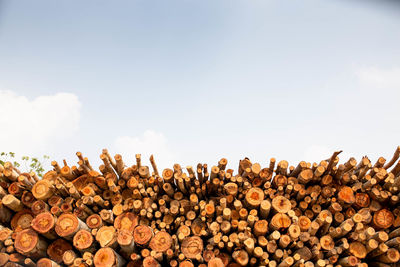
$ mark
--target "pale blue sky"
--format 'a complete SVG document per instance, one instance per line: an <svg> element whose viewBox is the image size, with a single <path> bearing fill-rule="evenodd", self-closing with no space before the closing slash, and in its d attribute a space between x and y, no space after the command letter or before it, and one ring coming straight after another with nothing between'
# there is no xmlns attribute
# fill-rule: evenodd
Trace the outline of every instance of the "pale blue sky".
<svg viewBox="0 0 400 267"><path fill-rule="evenodd" d="M320 160L336 149L344 149L343 157L368 155L373 159L381 155L389 157L400 142L399 108L400 86L400 6L394 1L214 1L40 1L0 1L0 90L10 90L12 94L0 96L10 107L5 112L14 119L0 122L12 130L0 133L0 148L34 154L46 153L58 160L72 158L75 151L79 150L97 161L101 148L107 147L113 152L120 151L131 162L135 153L154 153L164 165L177 161L184 165L206 162L213 165L220 157L227 157L235 166L238 159L248 155L254 161L265 163L271 157L289 160L292 165L301 160ZM69 93L65 99L61 96L54 105L37 111L41 96L53 96L60 92ZM28 116L43 118L36 137L20 124L36 127ZM13 110L20 96L33 108Z"/></svg>

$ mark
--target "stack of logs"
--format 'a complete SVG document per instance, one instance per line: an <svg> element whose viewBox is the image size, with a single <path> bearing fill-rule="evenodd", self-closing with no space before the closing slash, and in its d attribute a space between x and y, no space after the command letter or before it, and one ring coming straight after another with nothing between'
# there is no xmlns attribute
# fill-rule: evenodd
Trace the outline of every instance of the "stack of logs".
<svg viewBox="0 0 400 267"><path fill-rule="evenodd" d="M246 158L239 162L238 172L227 168L227 159L221 159L216 166L209 167L205 164L183 168L178 164L159 172L152 155L150 159L151 168L142 164L141 156L137 153L135 165L127 167L119 154L112 158L105 148L100 156L103 163L96 172L86 158L78 151L78 166L68 166L64 159L63 168L56 161L52 162L53 170L46 173L40 180L35 173L22 173L9 162L0 167L0 266L94 266L98 267L119 266L178 266L182 267L199 266L277 266L281 267L294 266L398 266L400 242L400 146L388 163L382 156L374 163L364 156L359 163L353 158L340 165L337 151L330 158L313 164L302 161L296 166L289 166L287 161L276 162L273 157L265 169Z"/></svg>

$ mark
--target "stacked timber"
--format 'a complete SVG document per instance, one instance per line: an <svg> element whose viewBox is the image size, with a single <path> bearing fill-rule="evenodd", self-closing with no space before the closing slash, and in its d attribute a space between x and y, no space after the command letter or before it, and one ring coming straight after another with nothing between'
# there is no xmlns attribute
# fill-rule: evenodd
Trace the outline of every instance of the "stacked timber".
<svg viewBox="0 0 400 267"><path fill-rule="evenodd" d="M329 159L313 164L302 161L297 166L289 166L287 161L276 162L273 157L265 167L246 158L239 162L237 172L227 167L227 159L222 159L211 168L205 164L183 168L178 164L159 172L154 159L150 157L150 167L143 164L140 153L136 155L134 165L127 166L120 155L111 156L106 149L99 155L103 163L96 171L91 165L88 159L78 152L78 164L73 166L52 162L53 169L39 179L35 173L22 173L9 162L0 166L0 266L94 266L98 267L119 266L170 266L174 267L207 266L269 266L273 267L302 266L397 266L400 258L400 146L391 160L387 161L381 157L374 164L365 156L358 162L352 157L341 165L336 151Z"/></svg>

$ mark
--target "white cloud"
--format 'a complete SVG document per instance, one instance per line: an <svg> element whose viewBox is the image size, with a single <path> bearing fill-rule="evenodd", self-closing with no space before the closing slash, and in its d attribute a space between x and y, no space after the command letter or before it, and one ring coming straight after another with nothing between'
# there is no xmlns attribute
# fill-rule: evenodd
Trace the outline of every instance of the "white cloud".
<svg viewBox="0 0 400 267"><path fill-rule="evenodd" d="M155 161L160 172L165 168L171 168L173 164L174 159L174 155L171 151L168 145L167 139L162 133L151 130L147 130L140 136L121 136L116 139L114 143L114 147L117 153L120 153L124 159L131 161L131 159L135 157L135 154L142 154L142 161L146 160L145 164L151 166L148 160L151 154L153 154Z"/></svg>
<svg viewBox="0 0 400 267"><path fill-rule="evenodd" d="M76 95L69 93L58 93L54 95L46 95L37 97L31 100L24 96L17 95L15 92L10 91L0 90L0 151L11 151L27 155L43 153L47 154L51 151L53 142L58 141L71 136L79 129L80 109L81 105Z"/></svg>
<svg viewBox="0 0 400 267"><path fill-rule="evenodd" d="M381 88L396 89L394 88L400 89L400 68L384 69L373 67L363 68L359 69L356 73L360 81L363 85L367 85L372 87Z"/></svg>

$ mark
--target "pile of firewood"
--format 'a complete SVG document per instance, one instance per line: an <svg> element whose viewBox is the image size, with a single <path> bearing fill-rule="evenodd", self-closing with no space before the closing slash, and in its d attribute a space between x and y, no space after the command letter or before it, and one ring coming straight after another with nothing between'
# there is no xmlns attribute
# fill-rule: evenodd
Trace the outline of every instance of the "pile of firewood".
<svg viewBox="0 0 400 267"><path fill-rule="evenodd" d="M100 156L103 163L97 172L79 151L77 166L68 166L65 160L62 168L56 161L52 162L53 170L46 173L40 180L35 173L22 173L9 162L0 167L0 266L94 266L98 267L117 266L204 266L280 266L397 266L400 258L400 146L388 163L382 156L374 163L364 156L359 163L353 158L340 165L337 151L330 158L313 164L302 161L296 167L288 165L287 161L276 162L272 157L268 166L264 168L246 158L240 161L237 172L227 168L227 160L223 159L210 168L205 164L183 168L176 163L172 169L158 170L153 157L150 157L151 168L142 164L141 156L137 153L135 165L127 167L119 154L112 158L106 149Z"/></svg>

